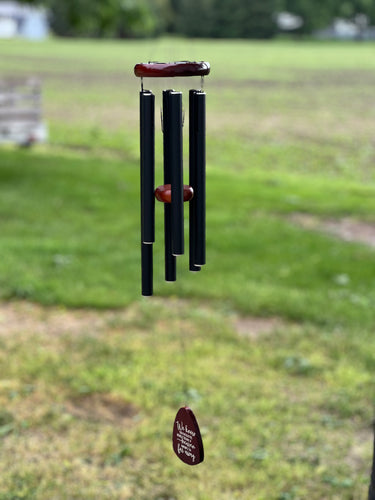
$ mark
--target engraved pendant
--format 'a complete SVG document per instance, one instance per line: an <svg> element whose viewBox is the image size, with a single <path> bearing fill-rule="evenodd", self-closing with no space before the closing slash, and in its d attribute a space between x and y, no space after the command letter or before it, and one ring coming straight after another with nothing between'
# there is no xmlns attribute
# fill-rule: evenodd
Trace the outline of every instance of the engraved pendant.
<svg viewBox="0 0 375 500"><path fill-rule="evenodd" d="M196 419L192 411L189 407L186 406L179 409L174 422L173 437L173 449L180 460L189 465L196 465L200 463L204 460L204 453L203 444L199 427Z"/></svg>

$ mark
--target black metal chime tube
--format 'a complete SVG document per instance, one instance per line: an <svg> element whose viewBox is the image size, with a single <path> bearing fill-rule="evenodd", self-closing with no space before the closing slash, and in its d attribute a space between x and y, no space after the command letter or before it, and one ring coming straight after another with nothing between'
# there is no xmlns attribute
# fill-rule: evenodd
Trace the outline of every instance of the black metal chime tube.
<svg viewBox="0 0 375 500"><path fill-rule="evenodd" d="M189 269L193 272L197 272L201 270L200 266L195 265L195 258L196 236L195 229L196 225L195 221L196 217L196 199L195 195L196 191L196 157L195 124L195 94L196 90L190 90L189 93L189 185L193 188L194 194L193 198L189 203Z"/></svg>
<svg viewBox="0 0 375 500"><path fill-rule="evenodd" d="M148 244L142 243L141 246L141 269L142 277L141 281L142 285L142 296L153 296L153 248L152 244Z"/></svg>
<svg viewBox="0 0 375 500"><path fill-rule="evenodd" d="M141 174L141 248L142 290L142 295L149 296L153 294L153 249L152 245L155 240L155 199L154 195L155 145L155 125L154 121L155 111L155 96L149 91L140 91L140 155L141 159L140 164Z"/></svg>
<svg viewBox="0 0 375 500"><path fill-rule="evenodd" d="M205 143L206 127L205 116L206 112L205 107L205 93L197 90L190 90L189 97L189 136L190 150L189 173L190 178L189 182L194 191L194 196L190 202L189 219L189 242L190 246L189 257L189 266L191 271L198 271L202 265L206 264L206 218L205 214L206 206L206 158Z"/></svg>
<svg viewBox="0 0 375 500"><path fill-rule="evenodd" d="M183 162L182 109L182 92L168 92L168 104L167 109L169 126L165 132L166 138L167 153L170 157L171 175L171 208L172 230L172 252L175 256L184 254L184 218L183 195Z"/></svg>
<svg viewBox="0 0 375 500"><path fill-rule="evenodd" d="M173 254L172 245L172 206L168 203L164 203L164 227L165 261L165 280L170 282L172 281L176 281L176 258ZM171 178L172 162L169 145L171 135L170 130L172 126L169 111L170 90L163 91L163 138L164 160L164 184L171 184Z"/></svg>

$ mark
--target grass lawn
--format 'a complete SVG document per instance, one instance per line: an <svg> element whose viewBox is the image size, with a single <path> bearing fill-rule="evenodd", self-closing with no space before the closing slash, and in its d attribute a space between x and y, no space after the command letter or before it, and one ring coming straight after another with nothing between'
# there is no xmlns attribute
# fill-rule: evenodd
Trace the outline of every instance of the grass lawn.
<svg viewBox="0 0 375 500"><path fill-rule="evenodd" d="M358 500L366 498L370 468L375 368L375 248L356 241L348 242L321 229L323 222L358 221L372 228L375 223L375 161L373 91L375 80L373 44L292 42L198 41L164 39L148 41L108 42L67 40L32 44L19 41L1 41L0 76L36 74L43 79L45 115L50 129L50 144L27 150L4 146L0 151L0 231L0 499L156 499ZM207 79L207 266L199 273L188 273L186 256L179 259L177 283L163 283L162 206L157 206L154 299L140 299L139 226L138 105L139 82L131 72L136 61L202 59L211 61L212 73ZM170 439L175 412L186 402L194 408L202 429L206 458L203 464L189 469L172 454ZM162 137L157 123L157 183L162 184ZM157 94L157 110L163 83L146 81ZM185 92L200 81L172 82ZM295 222L300 216L312 218L317 224L308 226Z"/></svg>

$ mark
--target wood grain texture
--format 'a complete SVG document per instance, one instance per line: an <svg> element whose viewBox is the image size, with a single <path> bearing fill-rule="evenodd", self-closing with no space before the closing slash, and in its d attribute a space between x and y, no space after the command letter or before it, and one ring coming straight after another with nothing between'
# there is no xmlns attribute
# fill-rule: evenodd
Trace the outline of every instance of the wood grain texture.
<svg viewBox="0 0 375 500"><path fill-rule="evenodd" d="M198 62L180 61L178 62L171 62L165 63L159 62L139 63L135 65L134 70L135 77L177 77L200 76L208 75L210 71L210 63L202 61Z"/></svg>

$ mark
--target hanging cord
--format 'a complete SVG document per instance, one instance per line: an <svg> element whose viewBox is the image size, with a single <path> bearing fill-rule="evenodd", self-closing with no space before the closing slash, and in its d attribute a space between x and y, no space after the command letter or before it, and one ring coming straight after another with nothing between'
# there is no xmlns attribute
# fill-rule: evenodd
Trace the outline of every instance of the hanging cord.
<svg viewBox="0 0 375 500"><path fill-rule="evenodd" d="M375 500L375 431L374 433L374 441L373 458L371 474L371 481L369 489L369 493L368 500ZM375 421L374 423L374 432L375 430Z"/></svg>
<svg viewBox="0 0 375 500"><path fill-rule="evenodd" d="M188 407L188 401L187 401L189 394L189 384L187 375L188 369L187 351L185 338L184 337L184 329L181 323L179 325L179 334L181 354L181 358L180 373L184 374L182 375L182 385L181 390L182 388L183 405Z"/></svg>

